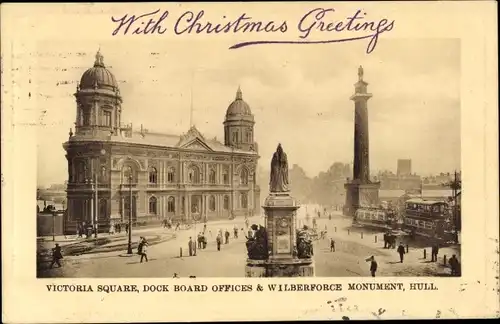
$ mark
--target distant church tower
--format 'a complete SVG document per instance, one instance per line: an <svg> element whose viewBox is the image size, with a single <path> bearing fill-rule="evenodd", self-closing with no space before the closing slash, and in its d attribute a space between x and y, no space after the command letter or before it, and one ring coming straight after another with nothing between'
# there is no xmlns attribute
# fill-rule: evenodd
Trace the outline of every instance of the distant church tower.
<svg viewBox="0 0 500 324"><path fill-rule="evenodd" d="M79 83L75 94L77 106L77 115L75 125L75 136L81 135L96 137L103 137L118 133L121 121L121 108L122 100L116 80L113 74L105 67L102 54L98 51L95 57L95 62L93 67L84 72Z"/></svg>
<svg viewBox="0 0 500 324"><path fill-rule="evenodd" d="M249 151L258 151L257 145L254 140L254 126L255 122L249 106L242 98L242 92L240 88L238 88L235 100L231 103L227 109L224 123L224 145L237 149Z"/></svg>

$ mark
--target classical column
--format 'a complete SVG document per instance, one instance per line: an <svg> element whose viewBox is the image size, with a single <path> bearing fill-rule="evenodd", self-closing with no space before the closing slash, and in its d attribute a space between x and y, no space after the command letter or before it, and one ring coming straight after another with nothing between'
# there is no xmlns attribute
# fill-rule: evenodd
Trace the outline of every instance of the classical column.
<svg viewBox="0 0 500 324"><path fill-rule="evenodd" d="M367 92L367 87L368 83L363 80L363 69L361 66L358 71L358 81L355 85L355 93L349 98L355 102L355 116L354 139L354 156L353 179L358 180L362 183L369 183L369 143L368 120L367 102L372 96L372 94Z"/></svg>
<svg viewBox="0 0 500 324"><path fill-rule="evenodd" d="M354 134L354 154L353 179L345 184L346 192L346 200L344 214L353 216L357 208L374 204L378 198L378 191L379 185L370 181L369 158L369 140L368 117L367 102L373 95L367 92L367 87L368 83L363 80L364 72L361 65L358 70L358 81L355 85L355 92L350 98L355 103ZM359 197L364 197L368 194L374 198L366 202L361 202Z"/></svg>

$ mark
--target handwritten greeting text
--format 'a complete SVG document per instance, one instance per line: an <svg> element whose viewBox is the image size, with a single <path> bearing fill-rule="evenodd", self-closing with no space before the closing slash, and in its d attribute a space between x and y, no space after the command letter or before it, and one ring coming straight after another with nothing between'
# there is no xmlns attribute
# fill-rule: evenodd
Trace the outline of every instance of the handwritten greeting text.
<svg viewBox="0 0 500 324"><path fill-rule="evenodd" d="M151 35L156 34L161 35L169 31L176 35L203 34L236 34L240 33L271 34L284 34L292 30L288 27L293 25L286 20L280 21L265 21L256 19L245 13L231 19L224 15L220 22L213 22L205 18L205 11L201 10L197 12L187 11L175 18L172 25L167 25L167 20L169 16L169 11L160 9L148 13L138 14L126 14L120 17L111 17L111 21L115 24L112 36L127 35ZM321 44L345 42L367 39L369 41L365 52L369 53L373 52L377 45L380 35L393 29L395 21L384 18L377 20L368 20L366 12L359 10L346 17L336 16L336 10L332 8L316 8L309 11L296 21L294 30L297 35L297 40L284 40L278 38L274 40L256 40L238 43L231 46L230 50L254 45L271 44Z"/></svg>

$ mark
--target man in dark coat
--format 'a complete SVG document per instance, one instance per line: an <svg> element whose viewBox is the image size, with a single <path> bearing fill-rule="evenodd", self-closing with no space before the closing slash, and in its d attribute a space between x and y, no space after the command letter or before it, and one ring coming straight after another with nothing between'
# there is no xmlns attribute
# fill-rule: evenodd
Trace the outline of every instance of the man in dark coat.
<svg viewBox="0 0 500 324"><path fill-rule="evenodd" d="M375 277L376 272L378 267L378 265L373 255L369 260L371 260L370 267L370 272L372 277Z"/></svg>
<svg viewBox="0 0 500 324"><path fill-rule="evenodd" d="M335 241L332 237L330 240L330 250L331 252L335 252Z"/></svg>
<svg viewBox="0 0 500 324"><path fill-rule="evenodd" d="M434 243L432 247L431 254L431 262L437 262L437 259L439 251L439 247L438 243Z"/></svg>
<svg viewBox="0 0 500 324"><path fill-rule="evenodd" d="M57 267L61 267L61 265L60 260L63 258L61 250L61 247L56 242L55 247L52 251L52 261L50 267L51 268L56 264L59 266Z"/></svg>
<svg viewBox="0 0 500 324"><path fill-rule="evenodd" d="M402 242L401 241L398 247L397 251L400 257L400 263L403 263L405 251L405 249Z"/></svg>

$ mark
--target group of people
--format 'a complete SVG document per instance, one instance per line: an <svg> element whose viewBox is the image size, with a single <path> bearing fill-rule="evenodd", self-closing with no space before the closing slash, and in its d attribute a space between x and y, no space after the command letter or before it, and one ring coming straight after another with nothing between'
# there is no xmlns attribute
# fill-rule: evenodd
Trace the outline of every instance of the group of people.
<svg viewBox="0 0 500 324"><path fill-rule="evenodd" d="M212 238L212 230L207 230L207 226L208 225L204 224L203 231L198 233L196 243L191 236L190 238L189 236L188 247L189 256L196 256L196 249L206 249L208 243L207 232ZM216 242L217 250L220 251L222 244L229 244L231 234L227 228L223 233L222 229L219 229L215 240ZM239 235L239 231L238 227L234 224L233 233L233 238L238 240ZM248 224L248 219L246 219L244 224ZM251 228L248 232L252 232ZM240 229L243 231L243 228Z"/></svg>
<svg viewBox="0 0 500 324"><path fill-rule="evenodd" d="M112 235L121 233L123 226L123 228L128 235L129 228L129 224L127 223L111 223L109 229L109 234Z"/></svg>

